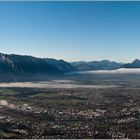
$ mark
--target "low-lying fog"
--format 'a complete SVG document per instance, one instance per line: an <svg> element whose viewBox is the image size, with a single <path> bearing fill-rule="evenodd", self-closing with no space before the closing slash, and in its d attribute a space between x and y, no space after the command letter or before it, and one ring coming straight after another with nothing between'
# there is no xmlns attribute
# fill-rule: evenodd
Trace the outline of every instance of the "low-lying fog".
<svg viewBox="0 0 140 140"><path fill-rule="evenodd" d="M69 80L54 80L50 81L36 82L18 82L4 83L0 83L0 87L18 87L25 88L23 87L30 88L50 88L48 89L55 88L69 89L74 88L110 88L119 87L116 85L101 85L89 84L85 84L79 83L75 81Z"/></svg>
<svg viewBox="0 0 140 140"><path fill-rule="evenodd" d="M102 70L88 71L79 71L77 72L65 73L69 75L72 74L140 74L140 68L128 68L130 69L124 68L119 68L121 69L111 70Z"/></svg>
<svg viewBox="0 0 140 140"><path fill-rule="evenodd" d="M121 84L130 83L134 85L139 85L140 73L140 68L133 69L129 69L121 68L122 69L112 70L105 70L89 71L79 72L67 73L65 76L61 77L60 77L56 80L52 79L48 81L26 82L18 82L4 83L0 83L0 87L9 87L34 88L46 88L50 89L57 88L62 89L81 88L91 88L95 89L100 88L112 88L120 86Z"/></svg>

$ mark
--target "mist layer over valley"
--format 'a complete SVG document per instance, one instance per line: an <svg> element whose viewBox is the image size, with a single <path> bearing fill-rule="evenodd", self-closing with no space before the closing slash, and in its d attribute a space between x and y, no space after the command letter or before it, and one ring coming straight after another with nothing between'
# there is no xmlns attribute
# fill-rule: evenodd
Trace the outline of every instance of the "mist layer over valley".
<svg viewBox="0 0 140 140"><path fill-rule="evenodd" d="M140 68L118 68L120 69L110 70L101 70L87 71L78 71L66 73L67 74L69 75L70 73L70 75L75 74L140 74Z"/></svg>

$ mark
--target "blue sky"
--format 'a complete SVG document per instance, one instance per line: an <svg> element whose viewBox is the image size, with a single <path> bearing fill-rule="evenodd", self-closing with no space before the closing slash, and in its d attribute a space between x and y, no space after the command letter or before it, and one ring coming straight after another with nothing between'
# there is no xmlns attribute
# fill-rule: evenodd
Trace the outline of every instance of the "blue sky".
<svg viewBox="0 0 140 140"><path fill-rule="evenodd" d="M75 61L84 60L88 61L93 60L100 60L105 59L114 60L122 62L129 62L136 58L140 58L140 2L96 2L91 2L0 2L0 52L11 54L11 53L24 54L31 55L39 57L50 57L58 59L63 59L69 61Z"/></svg>

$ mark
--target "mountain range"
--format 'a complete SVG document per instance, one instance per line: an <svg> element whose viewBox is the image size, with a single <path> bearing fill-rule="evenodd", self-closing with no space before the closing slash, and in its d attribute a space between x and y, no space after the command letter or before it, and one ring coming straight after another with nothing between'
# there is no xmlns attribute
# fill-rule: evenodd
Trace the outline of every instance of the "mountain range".
<svg viewBox="0 0 140 140"><path fill-rule="evenodd" d="M63 60L59 60L48 58L39 58L31 56L24 55L10 54L9 55L7 54L0 53L0 81L21 81L21 80L25 81L29 79L34 80L40 80L48 78L50 76L54 76L58 75L63 74L66 72L69 72L77 70L76 68L67 62Z"/></svg>
<svg viewBox="0 0 140 140"><path fill-rule="evenodd" d="M37 74L37 73L60 74L65 72L74 71L75 69L75 67L68 63L62 60L58 60L46 58L38 58L31 56L21 55L9 54L11 55L3 54L1 52L0 57L0 72L3 73L3 72L5 73L7 72L21 74L33 74L31 73Z"/></svg>
<svg viewBox="0 0 140 140"><path fill-rule="evenodd" d="M77 68L77 70L81 71L85 71L100 70L111 70L119 68L122 66L122 63L118 63L113 61L105 60L101 60L103 61L93 61L87 62L83 61L75 62L70 63L75 67Z"/></svg>
<svg viewBox="0 0 140 140"><path fill-rule="evenodd" d="M31 56L24 55L10 54L9 55L7 54L0 53L0 81L25 81L28 79L33 80L40 80L48 78L50 76L63 75L64 73L76 71L83 71L102 70L111 70L121 68L140 68L140 60L137 59L130 63L125 64L107 60L98 61L84 62L86 61L72 62L67 62L63 60L58 60L50 58L39 58Z"/></svg>

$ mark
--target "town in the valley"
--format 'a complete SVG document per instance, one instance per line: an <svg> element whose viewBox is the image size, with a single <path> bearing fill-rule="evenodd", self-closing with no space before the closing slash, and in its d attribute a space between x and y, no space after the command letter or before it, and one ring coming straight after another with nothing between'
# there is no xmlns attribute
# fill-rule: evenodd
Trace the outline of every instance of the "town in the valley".
<svg viewBox="0 0 140 140"><path fill-rule="evenodd" d="M56 138L66 139L77 138L97 138L111 139L128 138L140 138L140 96L140 88L139 83L133 85L128 82L104 81L83 82L69 81L65 80L61 81L52 82L41 83L37 86L38 83L32 83L31 87L22 86L16 87L0 87L0 138L43 138L51 139ZM46 86L40 86L41 84Z"/></svg>

